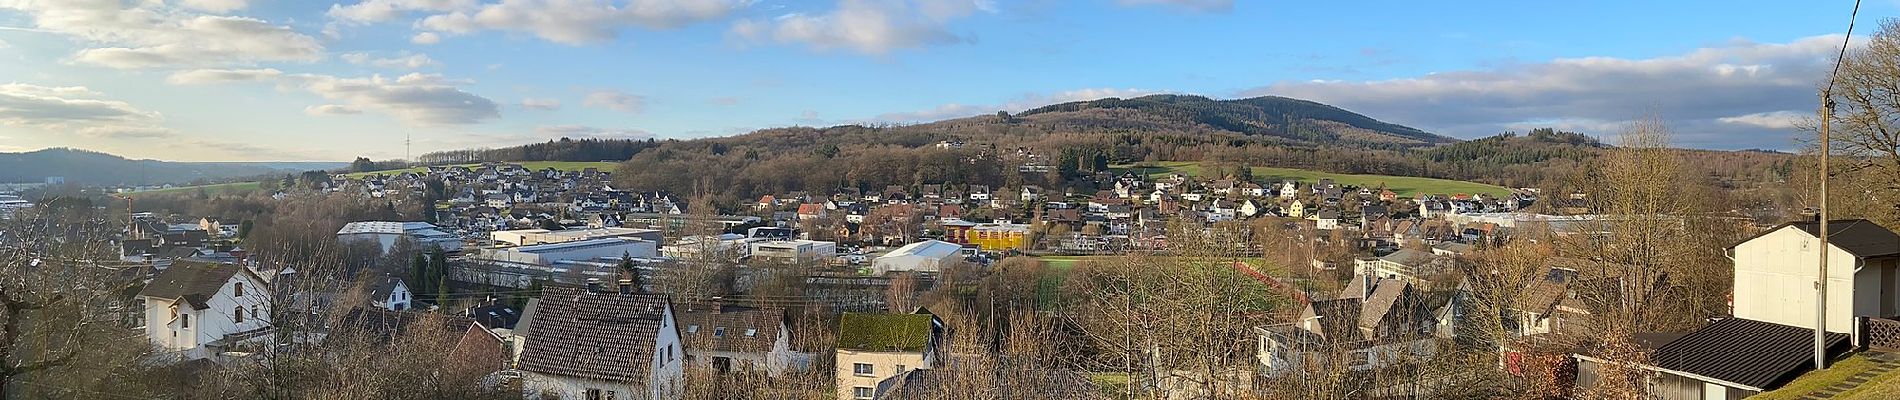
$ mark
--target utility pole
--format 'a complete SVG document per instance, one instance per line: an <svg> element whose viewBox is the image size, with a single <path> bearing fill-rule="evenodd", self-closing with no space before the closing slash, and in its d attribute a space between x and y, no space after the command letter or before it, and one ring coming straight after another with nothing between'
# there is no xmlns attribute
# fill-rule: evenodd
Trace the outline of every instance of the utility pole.
<svg viewBox="0 0 1900 400"><path fill-rule="evenodd" d="M1824 91L1822 95L1819 168L1820 174L1820 203L1818 221L1818 235L1820 239L1818 277L1816 284L1817 312L1814 336L1814 363L1816 371L1827 368L1826 349L1828 261L1830 251L1829 238L1828 188L1829 174L1830 132L1830 122L1834 104L1828 91Z"/></svg>
<svg viewBox="0 0 1900 400"><path fill-rule="evenodd" d="M1851 14L1849 23L1827 84L1821 94L1821 111L1819 168L1820 178L1819 190L1818 235L1820 239L1818 277L1816 284L1817 313L1814 337L1814 366L1818 370L1827 368L1826 346L1828 258L1831 249L1829 244L1830 240L1828 203L1829 157L1831 152L1830 133L1830 123L1835 105L1831 94L1841 66L1846 60L1846 55L1861 2L1856 0Z"/></svg>

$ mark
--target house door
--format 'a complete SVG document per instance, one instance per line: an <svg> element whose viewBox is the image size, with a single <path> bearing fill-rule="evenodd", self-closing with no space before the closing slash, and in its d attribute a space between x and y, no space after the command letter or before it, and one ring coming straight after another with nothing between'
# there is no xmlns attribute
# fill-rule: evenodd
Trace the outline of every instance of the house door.
<svg viewBox="0 0 1900 400"><path fill-rule="evenodd" d="M1884 260L1885 268L1878 269L1882 275L1881 281L1879 317L1892 319L1900 314L1900 268L1896 268L1896 260Z"/></svg>

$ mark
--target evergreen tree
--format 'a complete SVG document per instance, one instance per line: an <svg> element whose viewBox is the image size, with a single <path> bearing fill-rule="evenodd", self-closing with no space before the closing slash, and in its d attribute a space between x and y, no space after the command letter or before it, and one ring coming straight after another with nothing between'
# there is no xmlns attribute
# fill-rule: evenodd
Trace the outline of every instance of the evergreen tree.
<svg viewBox="0 0 1900 400"><path fill-rule="evenodd" d="M630 253L623 253L623 259L619 266L620 271L622 271L624 276L630 280L632 290L636 293L644 293L642 278L640 273L631 259Z"/></svg>
<svg viewBox="0 0 1900 400"><path fill-rule="evenodd" d="M423 254L417 254L414 259L412 265L412 281L414 284L414 290L425 293L431 292L427 285L428 279L424 278L429 275L428 269L429 267L429 262Z"/></svg>

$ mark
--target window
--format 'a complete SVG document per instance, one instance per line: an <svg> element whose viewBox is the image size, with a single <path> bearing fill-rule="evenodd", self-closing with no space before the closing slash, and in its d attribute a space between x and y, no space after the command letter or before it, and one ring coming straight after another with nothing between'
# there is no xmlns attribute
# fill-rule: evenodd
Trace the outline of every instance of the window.
<svg viewBox="0 0 1900 400"><path fill-rule="evenodd" d="M874 393L872 388L868 387L853 387L853 399L872 399Z"/></svg>
<svg viewBox="0 0 1900 400"><path fill-rule="evenodd" d="M179 316L179 320L181 325L181 328L186 329L190 328L190 314L183 314Z"/></svg>
<svg viewBox="0 0 1900 400"><path fill-rule="evenodd" d="M747 329L744 335L747 337L752 337L756 336L757 330L755 329Z"/></svg>
<svg viewBox="0 0 1900 400"><path fill-rule="evenodd" d="M874 369L871 363L853 363L853 374L867 376L874 374Z"/></svg>
<svg viewBox="0 0 1900 400"><path fill-rule="evenodd" d="M714 331L714 337L722 337L725 335L726 329L725 327L716 327Z"/></svg>
<svg viewBox="0 0 1900 400"><path fill-rule="evenodd" d="M234 285L234 297L244 297L244 287L242 282L235 282Z"/></svg>
<svg viewBox="0 0 1900 400"><path fill-rule="evenodd" d="M235 308L234 315L234 322L240 324L244 322L245 318L245 312L244 308L240 306Z"/></svg>
<svg viewBox="0 0 1900 400"><path fill-rule="evenodd" d="M584 390L586 400L603 400L603 391L599 389L595 389L590 388Z"/></svg>
<svg viewBox="0 0 1900 400"><path fill-rule="evenodd" d="M617 392L615 391L611 390L607 391L605 396L605 400L616 400L616 398Z"/></svg>
<svg viewBox="0 0 1900 400"><path fill-rule="evenodd" d="M907 371L907 366L902 364L898 364L895 368L895 372L898 374L901 374Z"/></svg>
<svg viewBox="0 0 1900 400"><path fill-rule="evenodd" d="M695 334L699 329L699 325L689 325L687 329L687 333L691 334Z"/></svg>

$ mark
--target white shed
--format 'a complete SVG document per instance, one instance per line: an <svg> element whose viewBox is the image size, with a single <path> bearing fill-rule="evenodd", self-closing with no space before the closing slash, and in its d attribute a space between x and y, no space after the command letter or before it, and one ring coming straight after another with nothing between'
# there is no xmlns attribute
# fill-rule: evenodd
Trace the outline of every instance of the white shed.
<svg viewBox="0 0 1900 400"><path fill-rule="evenodd" d="M880 275L900 271L938 272L943 265L954 262L962 258L961 251L963 246L953 243L936 240L929 240L903 246L874 260L873 265L875 273Z"/></svg>

